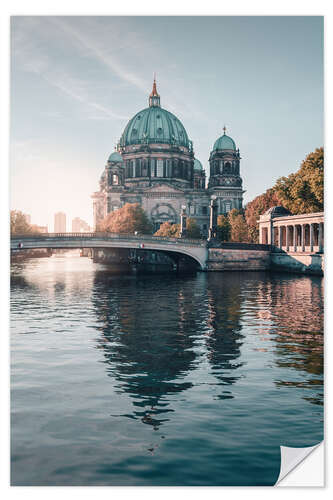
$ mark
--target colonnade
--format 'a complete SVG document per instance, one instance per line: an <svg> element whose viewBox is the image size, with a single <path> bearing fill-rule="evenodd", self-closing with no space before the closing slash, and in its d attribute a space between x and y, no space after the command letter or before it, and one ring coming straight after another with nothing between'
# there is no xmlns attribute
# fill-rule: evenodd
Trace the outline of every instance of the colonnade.
<svg viewBox="0 0 333 500"><path fill-rule="evenodd" d="M273 225L274 237L273 244L277 247L288 252L323 252L324 244L324 224L321 222L318 223L298 224L285 224L287 225L278 224L275 228Z"/></svg>
<svg viewBox="0 0 333 500"><path fill-rule="evenodd" d="M294 252L315 253L324 251L324 214L320 213L284 216L272 215L267 213L260 217L259 224L259 243L273 245L277 248L287 252Z"/></svg>

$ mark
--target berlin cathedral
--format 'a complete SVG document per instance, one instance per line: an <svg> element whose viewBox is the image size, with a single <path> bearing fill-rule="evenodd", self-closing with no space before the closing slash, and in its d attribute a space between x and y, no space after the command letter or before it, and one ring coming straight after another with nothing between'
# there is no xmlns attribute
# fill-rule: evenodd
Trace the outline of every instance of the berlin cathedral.
<svg viewBox="0 0 333 500"><path fill-rule="evenodd" d="M194 155L193 144L180 120L170 112L161 107L155 79L152 91L149 97L149 106L135 114L126 126L115 151L110 155L100 179L100 189L93 194L94 224L96 229L97 225L106 215L128 203L140 203L154 227L156 232L164 222L179 223L181 211L185 211L188 217L195 219L203 237L207 236L209 224L209 207L211 200L215 200L218 215L226 215L232 208L241 209L243 196L242 181L240 174L240 154L233 139L227 135L224 126L224 134L216 140L209 157L210 175L207 184L205 171L201 163Z"/></svg>

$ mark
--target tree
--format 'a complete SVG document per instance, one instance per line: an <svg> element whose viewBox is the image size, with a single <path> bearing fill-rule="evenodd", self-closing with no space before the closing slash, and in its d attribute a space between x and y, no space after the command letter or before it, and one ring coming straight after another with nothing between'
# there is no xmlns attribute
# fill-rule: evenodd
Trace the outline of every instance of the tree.
<svg viewBox="0 0 333 500"><path fill-rule="evenodd" d="M98 230L103 232L126 233L132 233L137 232L143 234L152 234L152 226L147 216L139 203L126 203L124 206L108 214L98 226Z"/></svg>
<svg viewBox="0 0 333 500"><path fill-rule="evenodd" d="M180 224L173 224L169 222L164 222L160 227L157 232L154 233L154 236L161 236L166 237L179 238L180 236Z"/></svg>
<svg viewBox="0 0 333 500"><path fill-rule="evenodd" d="M231 232L231 225L227 216L221 215L219 215L217 219L217 237L220 241L225 242L226 242L230 240Z"/></svg>
<svg viewBox="0 0 333 500"><path fill-rule="evenodd" d="M186 237L194 239L200 239L202 235L201 236L201 231L199 226L197 224L196 220L192 218L188 218L187 220L186 229Z"/></svg>
<svg viewBox="0 0 333 500"><path fill-rule="evenodd" d="M154 236L160 236L178 238L180 237L180 224L173 224L169 222L164 222L160 227L158 231L154 233ZM186 237L190 238L197 239L201 238L201 233L200 229L195 220L196 219L188 218L186 228Z"/></svg>
<svg viewBox="0 0 333 500"><path fill-rule="evenodd" d="M35 232L33 233L40 232L34 227L36 226L32 226L27 222L26 217L21 211L15 210L11 210L10 215L10 228L11 234L25 234Z"/></svg>
<svg viewBox="0 0 333 500"><path fill-rule="evenodd" d="M257 221L259 218L259 216L266 212L270 207L281 205L282 203L274 189L270 188L264 193L258 196L246 205L245 210L245 219L248 226L248 232L249 240L254 243L258 243L259 239L259 225Z"/></svg>
<svg viewBox="0 0 333 500"><path fill-rule="evenodd" d="M323 211L324 183L324 148L316 148L315 152L310 153L302 163L298 171L286 177L279 178L276 184L273 188L284 206L294 214L317 212Z"/></svg>
<svg viewBox="0 0 333 500"><path fill-rule="evenodd" d="M236 242L249 242L248 228L242 211L236 209L232 209L228 214L228 217L231 228L231 241Z"/></svg>

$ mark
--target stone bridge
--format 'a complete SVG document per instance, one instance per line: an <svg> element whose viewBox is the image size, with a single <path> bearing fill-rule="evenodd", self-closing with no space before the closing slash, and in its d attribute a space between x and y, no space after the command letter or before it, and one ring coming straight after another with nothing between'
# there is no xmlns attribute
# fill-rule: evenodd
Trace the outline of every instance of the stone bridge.
<svg viewBox="0 0 333 500"><path fill-rule="evenodd" d="M43 248L58 249L78 249L88 248L92 249L111 248L142 249L189 256L197 262L202 270L206 270L208 257L208 248L207 241L182 238L157 237L156 236L108 233L46 233L15 235L11 236L11 252L21 251L25 249L39 249Z"/></svg>

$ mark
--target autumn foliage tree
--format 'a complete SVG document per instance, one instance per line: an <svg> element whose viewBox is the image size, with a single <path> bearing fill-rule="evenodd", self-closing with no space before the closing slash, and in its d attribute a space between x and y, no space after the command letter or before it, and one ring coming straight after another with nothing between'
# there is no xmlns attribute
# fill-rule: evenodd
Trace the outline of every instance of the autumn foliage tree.
<svg viewBox="0 0 333 500"><path fill-rule="evenodd" d="M180 237L180 224L173 224L169 222L164 222L160 227L158 231L154 233L154 236L160 236L178 238ZM201 239L201 234L200 228L196 223L195 219L188 218L186 228L186 238Z"/></svg>
<svg viewBox="0 0 333 500"><path fill-rule="evenodd" d="M228 216L223 215L219 215L217 219L217 237L220 241L224 242L228 242L230 240L231 232L231 225Z"/></svg>
<svg viewBox="0 0 333 500"><path fill-rule="evenodd" d="M231 229L230 240L233 242L249 242L248 227L242 210L232 209L228 214L228 218L230 223Z"/></svg>
<svg viewBox="0 0 333 500"><path fill-rule="evenodd" d="M169 222L164 222L160 227L154 234L154 236L161 236L166 237L179 238L180 236L180 224L173 224Z"/></svg>
<svg viewBox="0 0 333 500"><path fill-rule="evenodd" d="M21 234L34 233L38 233L39 231L36 226L33 226L27 222L27 220L25 216L21 211L15 210L11 210L10 215L10 228L11 234Z"/></svg>
<svg viewBox="0 0 333 500"><path fill-rule="evenodd" d="M274 188L270 188L264 193L258 196L246 205L244 215L245 213L245 219L248 226L248 233L249 241L254 243L258 243L259 239L259 227L258 220L260 216L267 211L270 207L281 205L282 203L279 197Z"/></svg>
<svg viewBox="0 0 333 500"><path fill-rule="evenodd" d="M286 177L279 178L276 184L273 188L285 208L289 209L292 214L297 214L323 211L324 205L324 148L316 148L315 152L310 153L302 163L298 171Z"/></svg>
<svg viewBox="0 0 333 500"><path fill-rule="evenodd" d="M147 216L139 203L126 203L124 206L108 214L98 226L97 231L117 233L133 233L137 232L143 234L152 234L152 226Z"/></svg>
<svg viewBox="0 0 333 500"><path fill-rule="evenodd" d="M217 223L217 237L220 241L225 242L231 241L234 242L249 242L248 226L247 226L243 211L241 210L233 209L226 215L222 215L218 216Z"/></svg>
<svg viewBox="0 0 333 500"><path fill-rule="evenodd" d="M296 214L316 212L323 210L324 176L324 151L322 147L316 149L315 152L309 154L303 162L297 172L291 174L287 177L282 177L278 179L275 185L246 205L245 212L245 217L248 228L249 241L257 243L259 239L259 230L257 221L262 214L271 207L280 205L290 210L291 214Z"/></svg>
<svg viewBox="0 0 333 500"><path fill-rule="evenodd" d="M187 219L186 230L186 236L189 238L196 239L200 239L201 237L201 232L200 228L197 223L195 219L191 218L189 218Z"/></svg>

